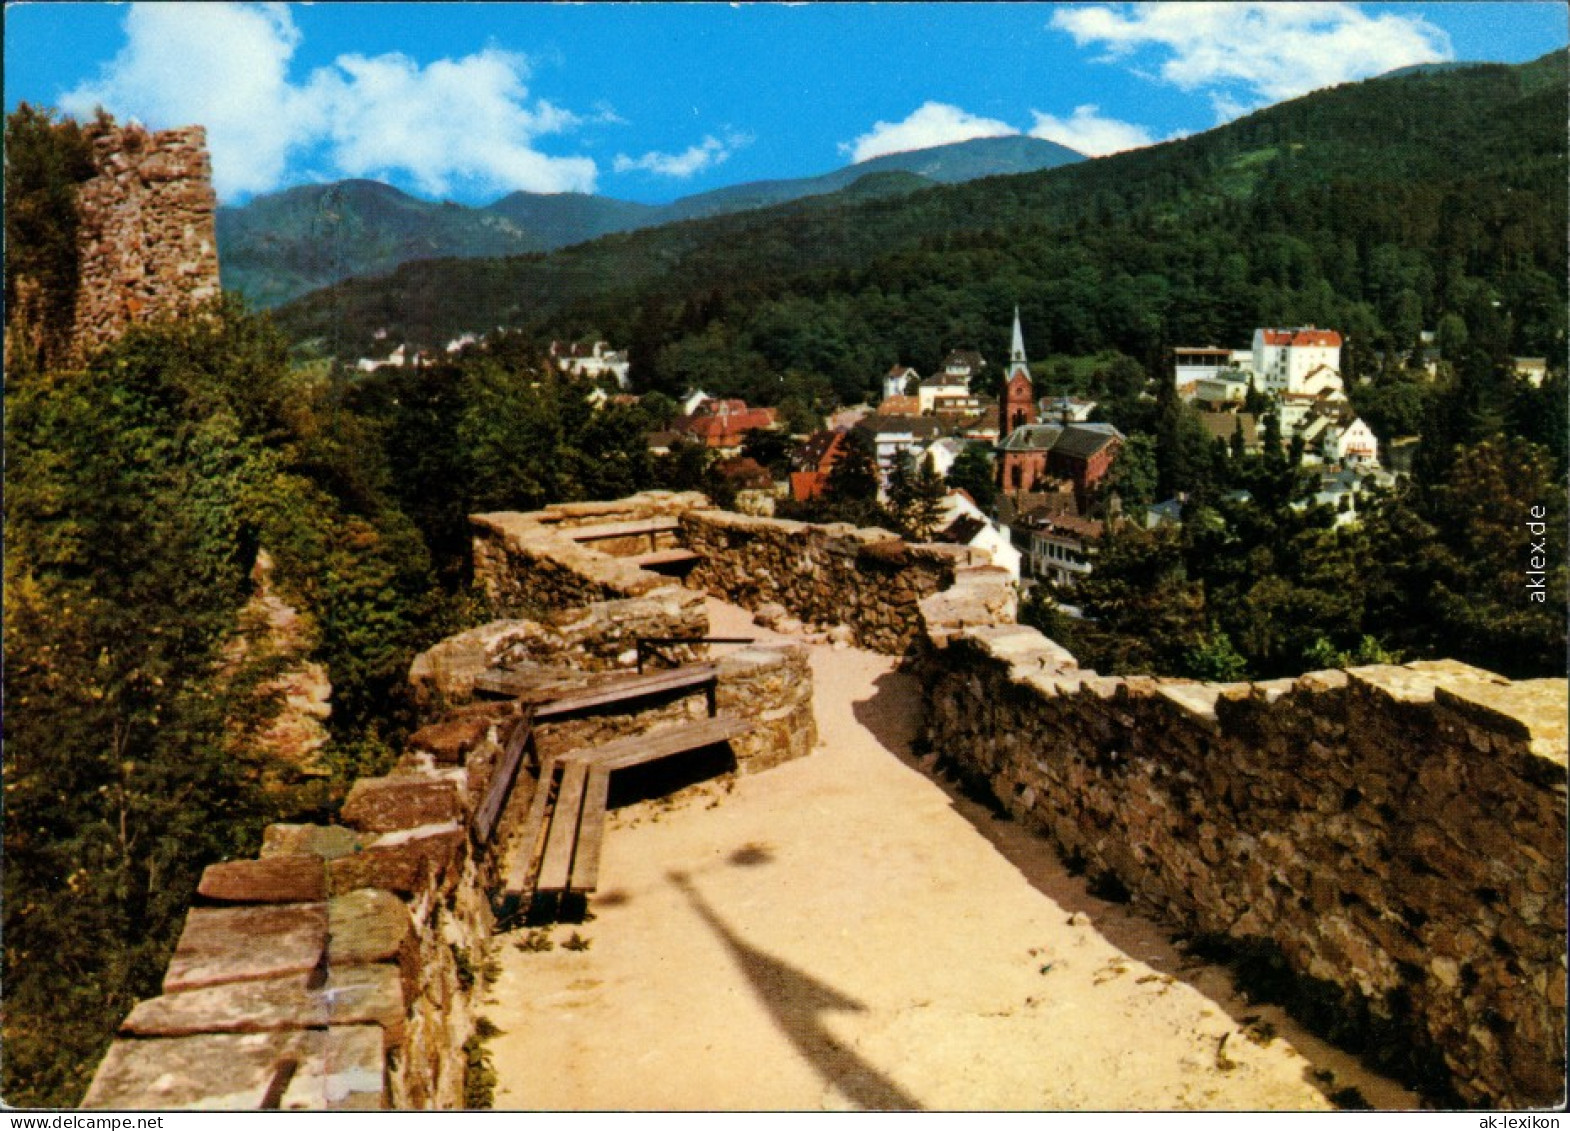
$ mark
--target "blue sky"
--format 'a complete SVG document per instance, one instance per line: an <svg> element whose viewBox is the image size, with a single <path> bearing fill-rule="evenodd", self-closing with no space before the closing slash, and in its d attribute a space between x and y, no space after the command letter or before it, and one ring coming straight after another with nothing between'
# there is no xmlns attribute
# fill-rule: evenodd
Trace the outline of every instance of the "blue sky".
<svg viewBox="0 0 1570 1131"><path fill-rule="evenodd" d="M1570 35L1566 6L1556 3L877 4L386 4L48 3L7 5L4 49L6 109L24 100L86 117L97 104L156 129L196 122L207 125L220 197L229 203L302 182L369 176L428 197L484 204L510 191L587 191L652 203L741 181L811 175L886 152L1007 133L1035 134L1096 155L1201 131L1265 105L1416 62L1448 60L1526 61L1565 45Z"/></svg>

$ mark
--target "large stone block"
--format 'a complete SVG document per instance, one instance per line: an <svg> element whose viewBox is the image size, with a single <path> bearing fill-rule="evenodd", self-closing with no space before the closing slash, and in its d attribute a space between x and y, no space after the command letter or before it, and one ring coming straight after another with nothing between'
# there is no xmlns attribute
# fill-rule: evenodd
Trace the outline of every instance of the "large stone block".
<svg viewBox="0 0 1570 1131"><path fill-rule="evenodd" d="M358 853L329 862L329 889L336 896L361 888L380 888L403 894L414 894L424 890L427 884L439 882L464 846L467 836L455 821L442 823L386 834Z"/></svg>
<svg viewBox="0 0 1570 1131"><path fill-rule="evenodd" d="M245 903L309 903L324 900L327 894L325 862L322 856L311 854L278 854L259 859L235 861L211 865L205 869L198 886L198 895L215 901Z"/></svg>
<svg viewBox="0 0 1570 1131"><path fill-rule="evenodd" d="M117 1040L100 1066L81 1106L92 1109L144 1110L373 1109L382 1106L386 1057L380 1027L365 1025L306 1031L200 1035L144 1040Z"/></svg>
<svg viewBox="0 0 1570 1131"><path fill-rule="evenodd" d="M327 826L304 824L272 824L264 832L260 856L264 858L276 856L313 855L330 860L359 851L368 839L365 834L340 826L331 825Z"/></svg>
<svg viewBox="0 0 1570 1131"><path fill-rule="evenodd" d="M463 814L458 784L450 779L413 775L404 777L367 778L356 781L341 810L341 819L350 825L366 831L385 832L407 829L459 819Z"/></svg>
<svg viewBox="0 0 1570 1131"><path fill-rule="evenodd" d="M403 1037L405 1004L400 973L394 965L345 966L330 972L325 982L318 985L314 974L301 974L192 989L140 1002L121 1025L121 1034L140 1037L171 1037L224 1032L244 1033L300 1029L321 1029L333 1025L372 1023L382 1026L390 1047L400 1044Z"/></svg>
<svg viewBox="0 0 1570 1131"><path fill-rule="evenodd" d="M249 981L315 970L322 961L327 941L328 916L325 903L310 903L224 908L193 908L188 914L185 926L162 983L166 993L229 982Z"/></svg>
<svg viewBox="0 0 1570 1131"><path fill-rule="evenodd" d="M413 939L413 923L407 905L389 891L375 888L361 888L333 898L328 903L329 938L327 948L328 969L399 960Z"/></svg>

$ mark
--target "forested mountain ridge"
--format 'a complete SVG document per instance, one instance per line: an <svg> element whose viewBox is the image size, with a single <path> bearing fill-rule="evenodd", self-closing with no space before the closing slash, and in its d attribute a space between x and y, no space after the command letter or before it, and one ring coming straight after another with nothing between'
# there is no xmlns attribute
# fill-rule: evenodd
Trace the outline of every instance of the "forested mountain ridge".
<svg viewBox="0 0 1570 1131"><path fill-rule="evenodd" d="M278 315L289 336L355 357L379 328L417 343L439 343L458 331L510 325L541 335L593 333L634 344L645 384L675 386L696 373L656 362L661 354L703 337L717 366L742 375L803 368L826 375L848 396L897 359L927 368L955 344L1001 353L1008 309L1018 301L1037 352L1079 353L1114 347L1141 359L1161 343L1234 341L1265 321L1338 325L1361 346L1408 342L1446 311L1496 302L1512 321L1513 349L1541 354L1562 348L1564 295L1566 55L1558 52L1525 66L1488 65L1345 85L1258 112L1205 134L1041 173L994 178L844 207L833 197L812 198L769 209L613 236L549 255L408 264L387 278L351 280L288 305Z"/></svg>
<svg viewBox="0 0 1570 1131"><path fill-rule="evenodd" d="M425 201L376 181L356 180L291 188L218 211L218 232L225 285L259 307L273 306L348 277L382 274L405 262L444 257L492 257L553 250L607 235L691 219L750 210L801 198L843 192L852 201L891 191L1054 167L1084 157L1055 143L1025 136L979 139L874 158L818 176L747 183L680 198L667 205L649 205L585 193L512 193L483 208ZM884 175L892 173L910 174L903 183Z"/></svg>
<svg viewBox="0 0 1570 1131"><path fill-rule="evenodd" d="M506 255L545 250L551 246L506 215L424 201L376 181L356 179L321 185L301 186L256 198L243 207L223 207L218 210L217 227L224 287L243 294L254 306L271 306L345 277L382 272L401 262L443 256Z"/></svg>

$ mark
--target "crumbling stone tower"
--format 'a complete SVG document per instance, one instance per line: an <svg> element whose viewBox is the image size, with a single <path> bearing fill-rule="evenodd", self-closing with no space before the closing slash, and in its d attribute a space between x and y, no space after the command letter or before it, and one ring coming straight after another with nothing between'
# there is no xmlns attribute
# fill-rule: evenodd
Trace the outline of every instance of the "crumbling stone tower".
<svg viewBox="0 0 1570 1131"><path fill-rule="evenodd" d="M152 133L134 124L109 128L94 139L93 163L98 172L78 189L79 237L79 281L69 353L73 362L121 335L132 323L183 314L220 294L215 218L216 202L204 130L200 125Z"/></svg>

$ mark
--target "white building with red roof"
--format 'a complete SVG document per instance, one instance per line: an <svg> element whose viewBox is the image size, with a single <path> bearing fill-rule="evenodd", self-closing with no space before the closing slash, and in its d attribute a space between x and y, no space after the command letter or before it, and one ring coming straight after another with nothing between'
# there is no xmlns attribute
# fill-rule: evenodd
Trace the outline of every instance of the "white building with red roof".
<svg viewBox="0 0 1570 1131"><path fill-rule="evenodd" d="M1252 368L1262 391L1281 393L1299 393L1309 391L1305 386L1311 373L1316 376L1317 391L1323 391L1331 382L1322 371L1327 370L1334 375L1334 385L1338 392L1341 386L1340 373L1341 336L1337 331L1307 327L1294 329L1262 328L1255 330L1252 346Z"/></svg>

